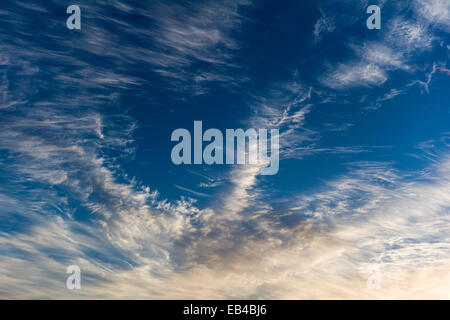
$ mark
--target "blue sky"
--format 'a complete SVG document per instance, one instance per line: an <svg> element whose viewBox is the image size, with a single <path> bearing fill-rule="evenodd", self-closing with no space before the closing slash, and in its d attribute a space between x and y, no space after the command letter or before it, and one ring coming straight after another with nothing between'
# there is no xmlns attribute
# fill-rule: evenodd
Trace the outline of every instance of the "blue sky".
<svg viewBox="0 0 450 320"><path fill-rule="evenodd" d="M38 1L2 0L0 12L0 298L213 298L317 299L328 298L450 298L450 215L450 154L449 61L450 2L443 0L376 1L229 1L77 1L81 9L81 30L66 29L66 7L73 3L58 0ZM280 168L277 175L261 176L256 165L174 165L171 160L171 132L180 127L192 132L194 120L202 120L204 128L275 128L280 130ZM82 290L66 290L66 267L78 264L82 273ZM373 3L381 7L381 30L366 29L366 8ZM365 285L372 267L379 270L382 280L381 289L371 290Z"/></svg>

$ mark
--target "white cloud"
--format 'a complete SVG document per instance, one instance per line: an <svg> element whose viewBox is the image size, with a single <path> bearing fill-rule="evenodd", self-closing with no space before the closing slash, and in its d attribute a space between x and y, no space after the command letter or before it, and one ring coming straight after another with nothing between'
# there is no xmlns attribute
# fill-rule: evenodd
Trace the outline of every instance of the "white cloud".
<svg viewBox="0 0 450 320"><path fill-rule="evenodd" d="M388 81L390 72L396 70L411 71L410 63L417 58L417 55L432 50L434 43L438 43L439 38L434 33L433 25L442 25L450 20L447 18L449 2L437 0L429 1L416 0L414 3L415 15L407 18L401 14L383 23L383 32L379 41L364 41L359 44L354 44L352 39L349 39L349 46L357 56L333 68L329 67L328 74L320 78L321 83L328 87L340 90L368 86L379 86Z"/></svg>
<svg viewBox="0 0 450 320"><path fill-rule="evenodd" d="M320 42L324 34L327 33L333 32L336 28L334 20L330 17L326 16L322 10L321 12L321 16L316 22L314 26L313 35L314 39L314 43L316 43Z"/></svg>
<svg viewBox="0 0 450 320"><path fill-rule="evenodd" d="M406 71L410 69L406 64L406 60L401 51L396 51L384 44L373 42L366 42L362 46L354 45L350 45L357 57L357 58L348 62L337 65L334 70L330 68L329 74L322 76L321 81L324 85L331 88L340 90L368 86L379 86L385 83L388 79L388 75L389 71L400 69Z"/></svg>
<svg viewBox="0 0 450 320"><path fill-rule="evenodd" d="M414 8L417 15L429 23L438 27L440 27L447 31L450 30L450 5L449 1L445 0L415 0L414 4Z"/></svg>
<svg viewBox="0 0 450 320"><path fill-rule="evenodd" d="M386 72L377 65L375 64L369 64L365 62L357 64L341 64L327 76L323 77L322 83L327 86L334 89L346 89L354 87L377 85L383 84L388 78Z"/></svg>
<svg viewBox="0 0 450 320"><path fill-rule="evenodd" d="M427 25L422 23L401 18L397 18L390 22L388 28L388 32L386 36L386 41L394 48L403 54L408 55L415 51L421 51L430 50L433 44L434 38Z"/></svg>
<svg viewBox="0 0 450 320"><path fill-rule="evenodd" d="M247 19L239 14L240 7L249 5L250 1L244 0L231 1L209 1L196 3L188 8L182 5L169 5L162 3L158 4L154 10L149 11L148 15L156 21L156 26L150 33L156 44L156 48L152 54L152 59L151 63L155 65L155 71L166 77L180 81L197 94L205 93L207 82L211 81L233 86L241 82L246 81L245 77L237 76L236 70L240 69L240 66L235 64L232 59L240 46L231 34L239 31L242 23ZM187 70L198 62L208 63L207 66L193 72ZM181 89L179 84L175 83L174 88ZM195 81L196 85L192 87L191 83Z"/></svg>

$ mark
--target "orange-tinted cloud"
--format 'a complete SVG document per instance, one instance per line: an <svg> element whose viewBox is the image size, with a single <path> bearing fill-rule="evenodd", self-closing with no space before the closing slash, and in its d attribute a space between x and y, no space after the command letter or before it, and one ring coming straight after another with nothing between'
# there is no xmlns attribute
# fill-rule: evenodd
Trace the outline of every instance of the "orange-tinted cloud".
<svg viewBox="0 0 450 320"><path fill-rule="evenodd" d="M450 69L445 68L441 67L438 67L437 70L442 73L444 73L450 76Z"/></svg>

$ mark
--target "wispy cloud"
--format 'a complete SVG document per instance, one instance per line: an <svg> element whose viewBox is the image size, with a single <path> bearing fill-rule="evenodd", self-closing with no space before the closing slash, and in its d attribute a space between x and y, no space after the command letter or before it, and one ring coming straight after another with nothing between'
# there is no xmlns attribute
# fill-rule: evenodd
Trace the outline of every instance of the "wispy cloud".
<svg viewBox="0 0 450 320"><path fill-rule="evenodd" d="M56 32L58 24L46 5L63 3L35 4L15 1L17 10L0 12L1 20L14 26L14 30L0 34L1 80L0 113L0 174L6 184L0 187L0 296L7 298L360 298L384 297L445 298L449 292L449 223L448 218L450 179L448 153L428 148L425 153L428 166L423 170L406 173L395 170L391 163L369 162L348 163L347 172L295 197L278 199L279 208L264 192L269 188L258 174L261 166L234 167L214 179L198 170L190 173L203 176L199 187L222 186L208 194L176 183L174 187L192 196L169 201L157 191L125 173L120 160L133 158L136 146L134 138L139 123L118 106L127 93L143 94L135 89L152 85L139 71L146 68L163 79L170 90L189 91L186 96L207 92L208 84L214 82L228 86L231 81L246 81L247 75L232 73L242 67L234 59L241 47L235 36L245 19L239 8L250 4L245 1L195 3L190 7L159 2L132 7L124 1L97 1L86 10L83 33L70 38ZM344 61L322 79L321 91L297 81L277 81L272 85L248 94L249 116L240 120L245 127L281 129L280 152L282 160L300 159L316 153L343 154L374 152L375 146L321 146L319 142L326 131L336 134L353 126L346 120L340 125L311 126L309 119L320 103L338 100L334 90L385 84L392 70L409 71L409 54L415 50L428 50L434 39L420 20L410 24L397 19L384 44L369 42L351 46L355 60ZM25 10L38 13L51 22L43 25L55 31L48 41L32 41L34 34L33 22L22 18ZM82 291L73 292L64 289L65 269L72 263L82 268ZM366 290L367 266L380 265L383 279L381 292ZM314 34L318 42L322 34L333 29L333 18L325 14L316 23ZM445 4L435 1L433 8L419 1L441 27L447 25L436 9ZM379 99L380 104L407 91L389 88ZM433 73L446 71L445 66L436 64L421 84L428 89ZM208 198L208 204L201 208L194 197ZM140 19L118 19L119 15L133 15Z"/></svg>
<svg viewBox="0 0 450 320"><path fill-rule="evenodd" d="M414 8L417 14L422 19L435 26L447 31L450 30L450 5L448 1L442 0L414 0Z"/></svg>
<svg viewBox="0 0 450 320"><path fill-rule="evenodd" d="M369 86L380 86L386 83L389 79L390 72L397 70L410 71L410 62L417 58L417 55L432 50L434 44L438 43L439 37L435 35L431 27L430 21L424 18L424 11L429 10L435 11L442 10L445 17L445 5L439 1L429 5L426 5L420 1L413 2L417 8L423 8L419 13L419 9L413 17L406 17L404 13L400 12L394 17L383 23L383 30L377 41L364 41L361 43L354 43L354 39L348 36L348 47L352 49L355 57L346 62L339 63L336 67L330 69L327 74L321 77L320 80L325 86L335 89L341 90ZM397 9L390 8L392 11Z"/></svg>
<svg viewBox="0 0 450 320"><path fill-rule="evenodd" d="M247 80L246 77L237 76L236 71L242 67L236 64L232 59L241 46L231 34L239 32L240 26L247 19L239 13L240 7L251 4L246 0L239 0L235 1L208 1L200 2L188 7L177 5L161 3L147 14L154 20L156 25L150 33L155 43L155 48L152 53L152 63L156 72L167 78L171 78L176 84L172 86L186 86L192 89L192 83L196 83L197 89L193 88L199 94L204 94L204 85L208 82L220 83L230 85L235 85ZM203 67L196 67L198 63L203 63Z"/></svg>
<svg viewBox="0 0 450 320"><path fill-rule="evenodd" d="M314 26L313 37L314 44L320 42L324 34L332 32L335 30L335 23L332 18L326 16L324 12L321 9L321 16L316 22Z"/></svg>

